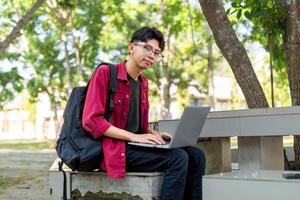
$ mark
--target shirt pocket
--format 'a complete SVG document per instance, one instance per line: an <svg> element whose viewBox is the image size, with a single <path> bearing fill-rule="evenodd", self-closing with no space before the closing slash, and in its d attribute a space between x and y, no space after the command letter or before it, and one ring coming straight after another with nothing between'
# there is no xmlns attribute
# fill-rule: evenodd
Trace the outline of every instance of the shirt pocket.
<svg viewBox="0 0 300 200"><path fill-rule="evenodd" d="M119 113L121 113L123 109L124 102L124 98L123 95L116 95L114 98L114 112Z"/></svg>
<svg viewBox="0 0 300 200"><path fill-rule="evenodd" d="M143 109L149 109L149 103L148 96L146 91L142 91L141 99L140 100L142 110Z"/></svg>
<svg viewBox="0 0 300 200"><path fill-rule="evenodd" d="M113 111L111 119L112 119L112 124L115 126L120 127L120 122L122 114L124 107L124 99L123 95L115 95L113 103L114 103Z"/></svg>

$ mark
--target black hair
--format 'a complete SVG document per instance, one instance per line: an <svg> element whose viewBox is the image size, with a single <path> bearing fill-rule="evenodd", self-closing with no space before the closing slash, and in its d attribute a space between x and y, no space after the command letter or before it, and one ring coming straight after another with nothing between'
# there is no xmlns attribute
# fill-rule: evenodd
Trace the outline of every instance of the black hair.
<svg viewBox="0 0 300 200"><path fill-rule="evenodd" d="M154 39L158 41L159 42L159 46L162 52L164 50L165 46L165 42L164 37L161 31L160 31L154 27L151 28L147 26L145 26L135 31L132 35L130 43L132 43L136 41L146 42L149 40Z"/></svg>

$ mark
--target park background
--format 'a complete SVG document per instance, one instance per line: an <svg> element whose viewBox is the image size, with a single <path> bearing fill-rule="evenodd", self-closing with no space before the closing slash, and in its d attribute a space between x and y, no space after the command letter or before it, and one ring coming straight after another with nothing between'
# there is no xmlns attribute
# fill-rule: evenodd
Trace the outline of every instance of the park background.
<svg viewBox="0 0 300 200"><path fill-rule="evenodd" d="M69 95L73 87L85 85L97 65L103 61L117 63L127 58L127 45L133 32L143 26L156 27L164 33L167 44L164 53L164 59L152 68L144 73L149 79L150 99L150 121L156 121L160 119L175 119L180 117L184 107L191 105L195 106L210 105L213 111L268 107L282 107L300 104L300 67L299 48L300 22L299 5L292 1L266 0L262 1L248 0L201 1L189 0L92 0L88 1L72 0L0 0L0 107L0 149L53 149L63 122L63 112ZM286 136L283 141L285 147L295 147L295 153L291 151L297 162L300 154L299 141L297 136ZM236 138L232 138L232 148L237 148ZM299 160L295 166L300 168Z"/></svg>

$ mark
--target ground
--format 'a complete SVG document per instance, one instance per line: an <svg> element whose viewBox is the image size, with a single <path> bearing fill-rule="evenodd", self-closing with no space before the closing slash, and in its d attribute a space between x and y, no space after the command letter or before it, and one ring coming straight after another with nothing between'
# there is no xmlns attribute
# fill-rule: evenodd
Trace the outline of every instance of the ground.
<svg viewBox="0 0 300 200"><path fill-rule="evenodd" d="M50 166L55 159L56 155L55 151L51 150L43 150L45 151L37 150L0 150L0 200L49 200L50 196L48 180L49 180L48 171Z"/></svg>

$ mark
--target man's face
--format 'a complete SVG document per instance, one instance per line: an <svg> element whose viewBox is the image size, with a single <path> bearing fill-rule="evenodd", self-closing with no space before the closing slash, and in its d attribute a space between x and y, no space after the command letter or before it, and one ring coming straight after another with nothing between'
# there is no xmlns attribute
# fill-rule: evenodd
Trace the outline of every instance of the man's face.
<svg viewBox="0 0 300 200"><path fill-rule="evenodd" d="M138 41L134 42L129 45L129 50L131 57L138 67L143 70L146 69L150 68L153 65L159 60L161 56L161 52L159 47L159 43L157 40L153 39L151 39L146 42L142 42Z"/></svg>

